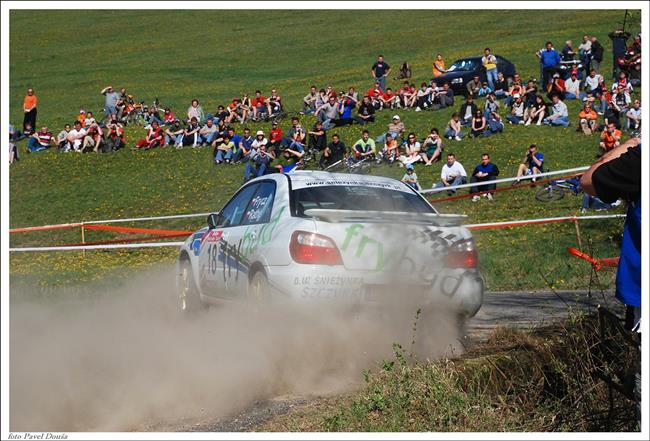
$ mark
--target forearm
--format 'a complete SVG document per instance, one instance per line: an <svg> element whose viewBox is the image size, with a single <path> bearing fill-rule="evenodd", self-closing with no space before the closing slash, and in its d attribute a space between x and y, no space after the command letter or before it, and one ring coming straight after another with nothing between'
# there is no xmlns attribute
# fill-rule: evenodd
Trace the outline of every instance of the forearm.
<svg viewBox="0 0 650 441"><path fill-rule="evenodd" d="M630 139L618 147L615 148L606 153L597 161L583 174L580 182L582 187L585 192L593 196L597 196L593 183L592 177L595 170L603 164L618 158L630 148L635 146L641 143L641 138L630 138Z"/></svg>

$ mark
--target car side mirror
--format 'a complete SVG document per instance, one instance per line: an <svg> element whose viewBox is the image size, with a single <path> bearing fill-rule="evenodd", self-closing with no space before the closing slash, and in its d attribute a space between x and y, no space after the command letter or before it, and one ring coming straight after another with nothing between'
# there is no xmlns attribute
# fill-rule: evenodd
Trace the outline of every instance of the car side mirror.
<svg viewBox="0 0 650 441"><path fill-rule="evenodd" d="M207 218L207 222L210 230L215 229L219 224L219 214L217 213L210 213Z"/></svg>

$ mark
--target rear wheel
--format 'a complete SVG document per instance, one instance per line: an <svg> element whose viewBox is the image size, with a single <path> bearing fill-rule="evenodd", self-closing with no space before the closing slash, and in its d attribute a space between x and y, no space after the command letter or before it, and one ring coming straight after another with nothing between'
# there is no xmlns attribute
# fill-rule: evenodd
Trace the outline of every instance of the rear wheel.
<svg viewBox="0 0 650 441"><path fill-rule="evenodd" d="M184 313L193 313L205 307L201 301L198 290L195 284L190 261L186 258L181 260L180 265L180 270L178 276L178 297L180 309Z"/></svg>
<svg viewBox="0 0 650 441"><path fill-rule="evenodd" d="M564 190L560 187L554 185L550 185L538 191L535 196L538 201L543 202L556 201L562 199L564 196Z"/></svg>
<svg viewBox="0 0 650 441"><path fill-rule="evenodd" d="M269 292L269 286L268 279L265 273L261 270L258 270L253 276L250 282L249 287L249 299L253 302L257 304L262 304L268 302L270 297Z"/></svg>

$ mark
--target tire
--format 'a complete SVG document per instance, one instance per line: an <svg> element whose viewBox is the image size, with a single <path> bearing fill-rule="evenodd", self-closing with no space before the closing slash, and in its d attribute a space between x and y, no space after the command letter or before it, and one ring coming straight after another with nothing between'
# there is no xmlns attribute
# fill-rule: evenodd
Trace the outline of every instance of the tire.
<svg viewBox="0 0 650 441"><path fill-rule="evenodd" d="M268 303L270 298L270 294L269 290L270 286L266 275L263 270L258 270L253 276L249 284L248 297L250 301L257 305L262 304Z"/></svg>
<svg viewBox="0 0 650 441"><path fill-rule="evenodd" d="M194 280L190 261L186 257L180 261L180 267L177 284L179 306L182 313L187 314L192 314L207 308L202 302Z"/></svg>
<svg viewBox="0 0 650 441"><path fill-rule="evenodd" d="M564 196L564 190L560 187L550 185L538 191L535 196L536 199L541 202L557 201L562 199Z"/></svg>

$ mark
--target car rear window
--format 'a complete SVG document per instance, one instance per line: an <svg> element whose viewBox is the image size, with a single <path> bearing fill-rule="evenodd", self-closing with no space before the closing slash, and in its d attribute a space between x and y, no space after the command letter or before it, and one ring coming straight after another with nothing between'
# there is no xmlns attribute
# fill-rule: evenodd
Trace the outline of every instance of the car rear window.
<svg viewBox="0 0 650 441"><path fill-rule="evenodd" d="M376 187L346 186L319 186L296 189L292 191L296 207L294 215L302 217L305 210L314 209L331 209L361 211L386 211L428 213L437 213L434 209L416 193Z"/></svg>

